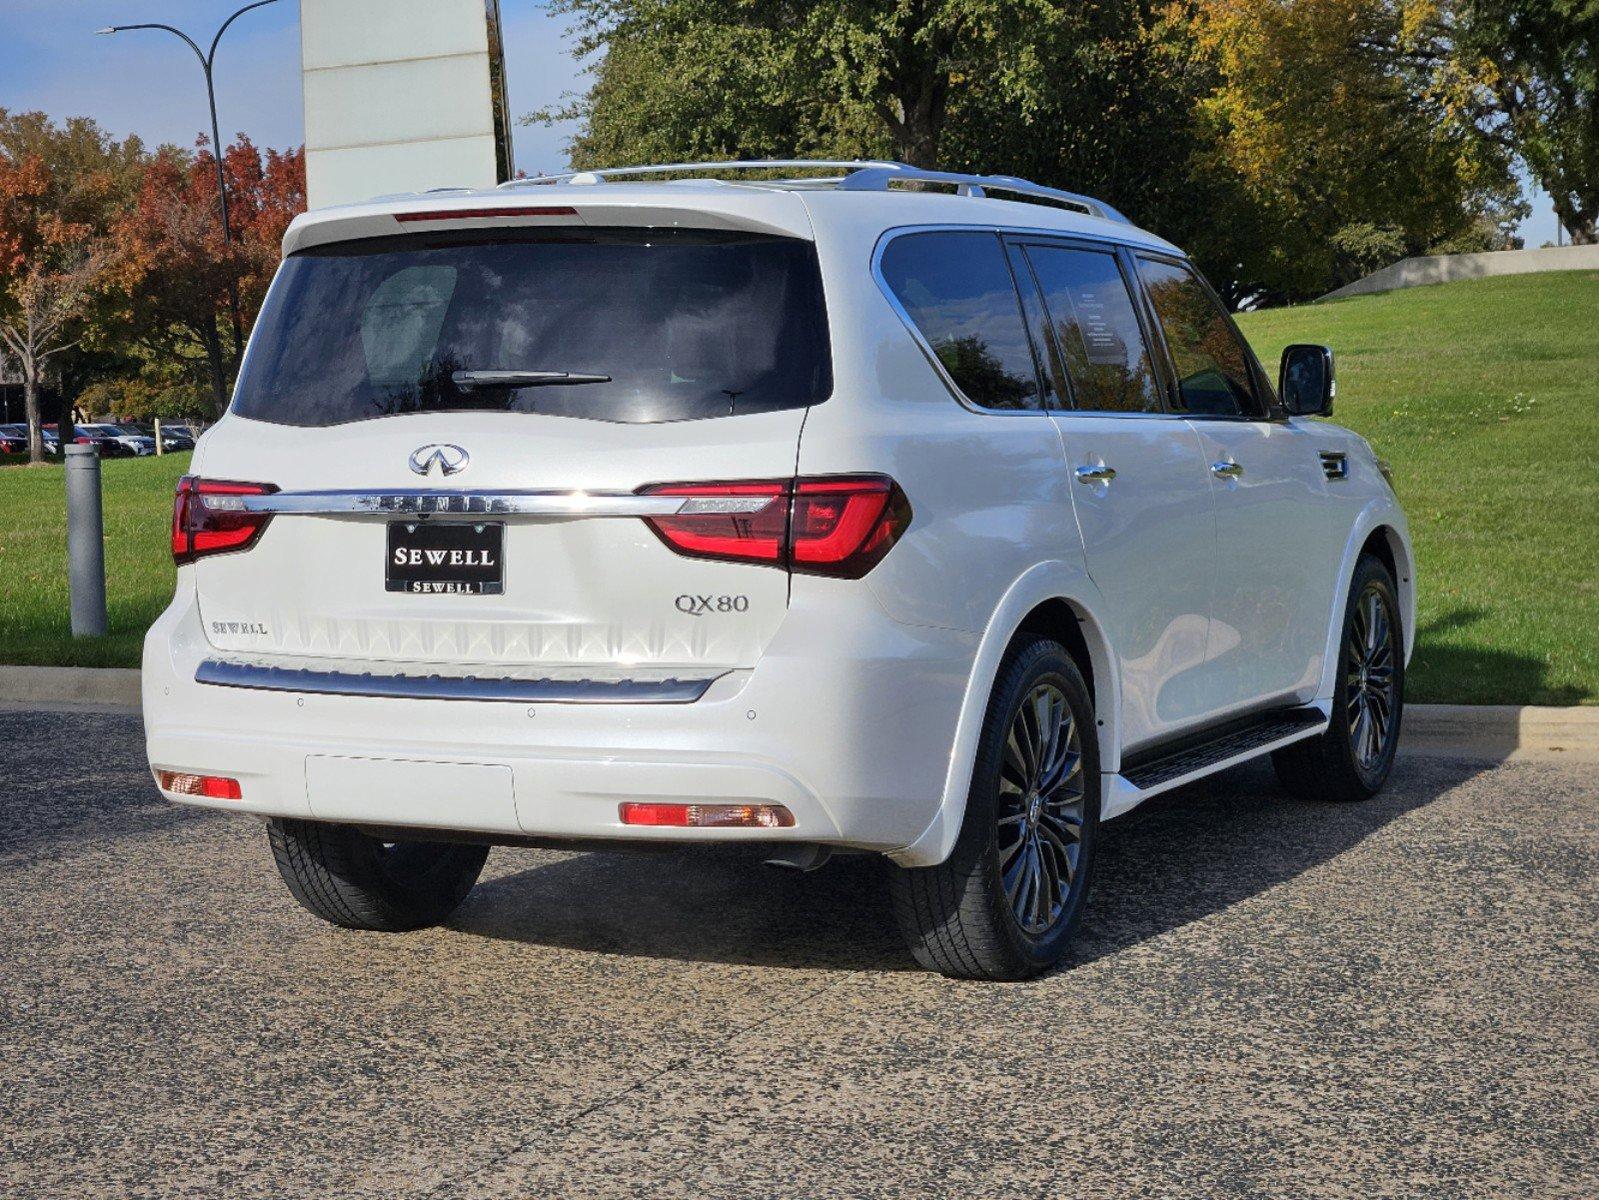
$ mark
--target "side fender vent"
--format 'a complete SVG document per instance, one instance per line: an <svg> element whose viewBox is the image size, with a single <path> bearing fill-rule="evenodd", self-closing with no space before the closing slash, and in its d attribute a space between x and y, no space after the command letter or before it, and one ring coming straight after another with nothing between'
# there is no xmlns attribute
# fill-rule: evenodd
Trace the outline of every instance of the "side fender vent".
<svg viewBox="0 0 1599 1200"><path fill-rule="evenodd" d="M1348 479L1348 466L1347 457L1344 453L1336 452L1321 452L1320 457L1323 469L1327 479L1334 481Z"/></svg>

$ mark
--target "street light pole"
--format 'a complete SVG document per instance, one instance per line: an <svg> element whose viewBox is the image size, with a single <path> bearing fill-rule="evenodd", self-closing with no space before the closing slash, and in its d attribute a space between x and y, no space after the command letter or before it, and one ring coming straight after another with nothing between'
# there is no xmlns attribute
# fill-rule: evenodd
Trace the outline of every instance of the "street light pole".
<svg viewBox="0 0 1599 1200"><path fill-rule="evenodd" d="M200 62L204 73L211 122L213 155L219 193L221 223L225 244L231 245L234 241L231 227L214 86L214 62L220 40L229 26L243 13L277 2L277 0L255 0L232 13L217 30L208 52L203 52L193 39L176 27L160 23L144 23L106 27L96 32L102 35L141 29L154 29L169 32L179 37L193 50ZM234 369L237 373L242 353L242 330L236 277L230 270L228 280L229 302L233 337Z"/></svg>

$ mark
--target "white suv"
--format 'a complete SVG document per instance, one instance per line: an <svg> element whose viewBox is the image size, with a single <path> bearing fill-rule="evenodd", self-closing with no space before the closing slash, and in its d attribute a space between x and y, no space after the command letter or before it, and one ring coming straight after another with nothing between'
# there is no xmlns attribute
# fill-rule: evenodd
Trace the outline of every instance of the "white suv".
<svg viewBox="0 0 1599 1200"><path fill-rule="evenodd" d="M1056 962L1080 917L1100 824L1158 793L1267 753L1296 794L1358 800L1383 785L1395 753L1414 604L1411 542L1385 471L1363 439L1323 421L1334 392L1330 352L1310 345L1287 350L1279 394L1184 254L1097 201L1024 182L856 162L716 165L738 179L649 179L714 165L585 173L478 192L431 193L306 214L292 224L228 414L203 439L176 499L177 595L145 642L143 682L149 761L168 799L263 816L287 887L311 911L343 926L400 931L444 920L473 887L491 844L757 842L778 862L809 868L840 849L887 856L898 918L919 962L953 975L1015 979ZM821 165L832 178L770 179Z"/></svg>

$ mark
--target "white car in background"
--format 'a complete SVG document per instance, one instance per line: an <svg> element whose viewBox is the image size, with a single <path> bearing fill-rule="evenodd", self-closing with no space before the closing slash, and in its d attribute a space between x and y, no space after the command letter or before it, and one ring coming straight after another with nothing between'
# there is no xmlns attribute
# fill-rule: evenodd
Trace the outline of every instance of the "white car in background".
<svg viewBox="0 0 1599 1200"><path fill-rule="evenodd" d="M311 212L293 222L229 412L203 440L175 502L176 596L145 641L143 682L149 761L168 799L265 817L283 880L309 910L342 926L400 931L444 920L472 888L491 844L758 842L774 861L809 868L839 850L888 858L896 915L919 962L955 976L1017 979L1058 961L1083 910L1100 824L1169 789L1265 754L1295 795L1355 801L1383 786L1395 754L1416 599L1407 523L1381 465L1363 439L1330 423L1332 354L1319 345L1288 348L1278 392L1183 252L1092 199L1011 179L942 174L889 163L737 163L716 170L828 168L833 179L659 179L658 170L605 171Z"/></svg>
<svg viewBox="0 0 1599 1200"><path fill-rule="evenodd" d="M152 437L109 423L86 423L77 425L73 428L78 432L93 435L98 439L116 443L130 456L146 456L155 454L155 443Z"/></svg>

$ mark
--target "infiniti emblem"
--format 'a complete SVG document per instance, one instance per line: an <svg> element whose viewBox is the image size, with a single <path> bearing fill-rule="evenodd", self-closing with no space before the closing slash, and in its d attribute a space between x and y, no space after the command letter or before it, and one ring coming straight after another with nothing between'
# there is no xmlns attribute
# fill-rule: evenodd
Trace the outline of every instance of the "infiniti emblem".
<svg viewBox="0 0 1599 1200"><path fill-rule="evenodd" d="M436 466L442 476L450 476L461 472L469 465L470 457L465 448L452 444L427 444L413 451L409 458L409 464L412 471L420 475L429 475Z"/></svg>

